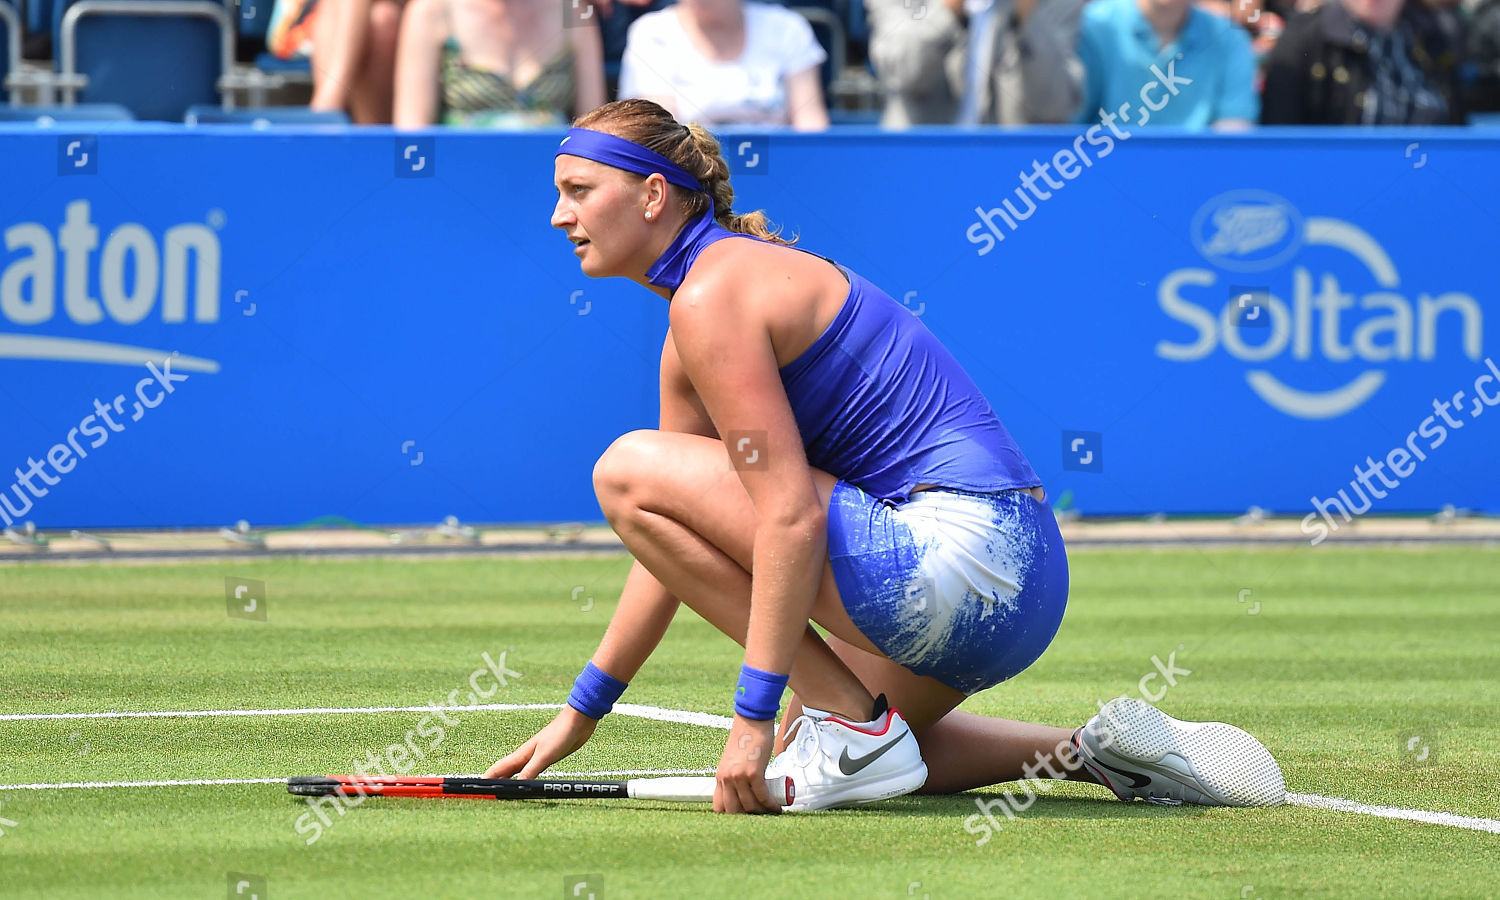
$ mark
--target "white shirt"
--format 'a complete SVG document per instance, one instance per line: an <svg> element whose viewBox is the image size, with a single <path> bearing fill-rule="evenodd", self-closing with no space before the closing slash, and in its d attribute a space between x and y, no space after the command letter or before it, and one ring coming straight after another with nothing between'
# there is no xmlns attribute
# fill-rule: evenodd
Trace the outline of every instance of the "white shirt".
<svg viewBox="0 0 1500 900"><path fill-rule="evenodd" d="M749 1L743 5L746 33L744 52L739 59L725 62L707 59L694 47L673 7L643 15L629 27L619 81L619 98L666 96L675 98L677 119L702 123L788 125L791 121L785 87L786 77L819 65L827 58L806 18L784 7Z"/></svg>

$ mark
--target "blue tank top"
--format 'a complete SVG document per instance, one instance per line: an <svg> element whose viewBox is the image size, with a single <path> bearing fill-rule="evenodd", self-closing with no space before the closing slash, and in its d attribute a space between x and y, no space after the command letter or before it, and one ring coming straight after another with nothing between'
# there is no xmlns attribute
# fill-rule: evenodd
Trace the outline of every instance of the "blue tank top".
<svg viewBox="0 0 1500 900"><path fill-rule="evenodd" d="M1042 483L975 383L936 337L905 307L857 273L835 263L850 283L850 292L835 319L807 350L779 370L811 464L878 498L905 501L915 485L928 484L981 492L1033 487ZM728 237L749 237L721 227L708 212L686 225L646 275L650 283L675 291L703 248Z"/></svg>

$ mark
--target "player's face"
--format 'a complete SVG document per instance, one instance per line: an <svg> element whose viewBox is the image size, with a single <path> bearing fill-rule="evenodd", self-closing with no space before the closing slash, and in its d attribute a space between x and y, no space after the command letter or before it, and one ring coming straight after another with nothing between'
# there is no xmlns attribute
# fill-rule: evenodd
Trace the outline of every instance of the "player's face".
<svg viewBox="0 0 1500 900"><path fill-rule="evenodd" d="M639 185L619 169L579 157L564 155L555 158L555 185L558 191L558 198L550 223L562 230L573 244L583 273L591 277L604 277L629 274L629 262L636 257L646 236L639 208Z"/></svg>

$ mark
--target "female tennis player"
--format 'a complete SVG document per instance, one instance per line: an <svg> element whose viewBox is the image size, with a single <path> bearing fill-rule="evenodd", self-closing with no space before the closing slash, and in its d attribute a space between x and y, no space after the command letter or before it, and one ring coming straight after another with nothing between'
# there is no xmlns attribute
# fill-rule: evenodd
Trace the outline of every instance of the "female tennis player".
<svg viewBox="0 0 1500 900"><path fill-rule="evenodd" d="M1097 781L1122 798L1224 805L1281 803L1285 787L1273 758L1255 738L1227 724L1178 722L1137 699L1118 698L1077 731L978 716L954 710L965 697L1011 678L1039 658L1060 626L1069 583L1065 550L1039 478L972 380L917 317L859 274L781 239L761 213L735 214L727 167L715 138L697 125L684 126L650 100L626 100L603 105L577 120L556 151L553 226L565 231L587 276L630 278L669 302L669 323L660 361L660 429L629 432L615 441L595 465L593 480L604 514L636 559L605 635L557 718L485 774L531 778L584 744L659 642L681 601L746 649L733 695L734 722L716 775L716 812L779 812L787 798L770 796L765 778L786 775L796 787L792 811L847 806L912 792L949 793L1025 777L1065 777ZM787 684L793 689L774 761L773 726Z"/></svg>

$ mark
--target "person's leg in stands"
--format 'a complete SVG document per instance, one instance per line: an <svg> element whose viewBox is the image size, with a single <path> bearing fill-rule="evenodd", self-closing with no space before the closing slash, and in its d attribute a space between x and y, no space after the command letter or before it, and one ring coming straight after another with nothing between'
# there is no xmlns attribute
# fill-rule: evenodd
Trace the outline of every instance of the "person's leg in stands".
<svg viewBox="0 0 1500 900"><path fill-rule="evenodd" d="M319 110L346 110L357 124L390 123L393 97L395 55L402 6L394 0L320 0L320 8L314 27L312 67L314 80L314 92L310 107Z"/></svg>
<svg viewBox="0 0 1500 900"><path fill-rule="evenodd" d="M392 120L396 55L403 4L397 0L374 0L370 4L365 52L362 66L349 98L352 119L364 124L388 123Z"/></svg>

